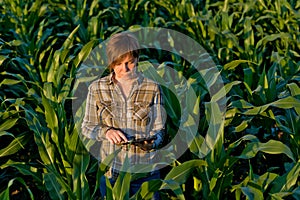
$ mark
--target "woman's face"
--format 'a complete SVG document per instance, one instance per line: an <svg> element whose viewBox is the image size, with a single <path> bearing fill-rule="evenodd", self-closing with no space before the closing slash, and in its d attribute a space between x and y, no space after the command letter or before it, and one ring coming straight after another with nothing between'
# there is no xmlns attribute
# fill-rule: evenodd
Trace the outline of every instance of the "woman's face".
<svg viewBox="0 0 300 200"><path fill-rule="evenodd" d="M128 77L129 78L134 76L136 72L136 68L137 62L138 59L131 56L126 56L122 61L118 62L115 64L113 69L115 73L116 79L124 78Z"/></svg>

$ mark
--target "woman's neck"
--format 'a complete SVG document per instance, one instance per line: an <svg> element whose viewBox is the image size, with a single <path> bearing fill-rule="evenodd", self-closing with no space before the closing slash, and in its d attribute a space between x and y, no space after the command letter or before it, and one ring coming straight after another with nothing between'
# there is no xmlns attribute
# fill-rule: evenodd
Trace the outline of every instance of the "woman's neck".
<svg viewBox="0 0 300 200"><path fill-rule="evenodd" d="M117 81L125 97L128 98L129 95L133 87L134 82L137 80L137 75L132 76L128 77L128 76L120 78L116 78Z"/></svg>

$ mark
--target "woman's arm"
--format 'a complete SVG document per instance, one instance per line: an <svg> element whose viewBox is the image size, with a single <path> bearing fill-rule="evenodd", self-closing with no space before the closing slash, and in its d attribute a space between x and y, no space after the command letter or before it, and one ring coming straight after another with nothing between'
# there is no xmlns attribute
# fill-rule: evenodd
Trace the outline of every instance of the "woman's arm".
<svg viewBox="0 0 300 200"><path fill-rule="evenodd" d="M164 106L162 91L161 87L158 86L154 97L153 106L153 127L151 133L149 134L156 137L156 138L153 142L153 148L159 148L162 143L164 140L166 132L165 133L165 128L166 114Z"/></svg>
<svg viewBox="0 0 300 200"><path fill-rule="evenodd" d="M112 127L109 127L100 122L100 118L101 110L102 110L101 105L99 105L100 100L99 97L99 93L100 91L98 90L96 82L94 82L89 86L86 104L85 114L81 128L82 128L82 134L86 137L90 139L94 139L99 141L104 139L106 131L110 129Z"/></svg>

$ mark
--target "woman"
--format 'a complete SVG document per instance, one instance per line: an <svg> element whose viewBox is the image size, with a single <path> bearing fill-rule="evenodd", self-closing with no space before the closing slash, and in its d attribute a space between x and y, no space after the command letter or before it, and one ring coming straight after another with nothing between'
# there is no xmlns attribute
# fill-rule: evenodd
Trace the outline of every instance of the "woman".
<svg viewBox="0 0 300 200"><path fill-rule="evenodd" d="M143 164L152 164L157 162L156 149L158 149L162 143L165 136L164 127L165 116L163 110L162 92L159 85L153 81L144 77L141 73L137 71L137 67L139 56L139 44L137 40L133 35L126 33L120 33L111 37L107 45L106 50L109 66L110 74L93 82L89 87L87 99L85 115L82 126L82 134L88 138L97 140L101 142L101 147L100 152L102 160L119 149L121 150L114 159L106 175L113 185L126 158L130 165ZM143 182L153 179L159 178L159 171L156 170L147 174L147 177L133 181L130 185L130 195L133 195L139 188ZM102 178L100 189L102 196L105 196L106 188L105 183L105 179ZM158 199L160 196L156 193L153 199Z"/></svg>

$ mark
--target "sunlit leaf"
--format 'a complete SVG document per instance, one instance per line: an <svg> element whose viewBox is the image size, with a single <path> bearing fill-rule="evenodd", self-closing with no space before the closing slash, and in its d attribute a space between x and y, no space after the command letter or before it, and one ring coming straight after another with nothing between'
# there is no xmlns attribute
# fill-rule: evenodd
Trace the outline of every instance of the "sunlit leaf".
<svg viewBox="0 0 300 200"><path fill-rule="evenodd" d="M4 147L5 148L0 149L0 157L8 156L17 153L20 149L24 149L24 146L28 143L31 138L26 134L22 134L11 141L8 146Z"/></svg>
<svg viewBox="0 0 300 200"><path fill-rule="evenodd" d="M206 166L207 164L205 161L201 160L191 160L186 162L185 162L180 165L175 167L166 175L165 180L171 180L175 181L180 184L184 183L196 167Z"/></svg>
<svg viewBox="0 0 300 200"><path fill-rule="evenodd" d="M7 119L3 122L5 123L0 124L0 132L8 130L14 126L19 119L17 118L10 118L12 119Z"/></svg>
<svg viewBox="0 0 300 200"><path fill-rule="evenodd" d="M260 151L271 154L284 154L290 158L291 160L295 162L295 160L294 156L289 147L282 143L282 142L274 140L269 140L268 142L264 143L256 142L252 142L248 144L239 157L240 158L248 159L253 157Z"/></svg>
<svg viewBox="0 0 300 200"><path fill-rule="evenodd" d="M224 69L227 70L232 70L234 69L241 64L246 63L251 63L256 64L248 60L234 60L232 61L231 62L224 65Z"/></svg>

